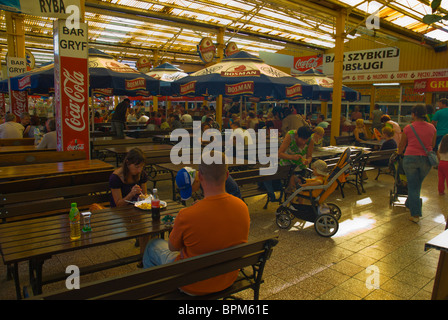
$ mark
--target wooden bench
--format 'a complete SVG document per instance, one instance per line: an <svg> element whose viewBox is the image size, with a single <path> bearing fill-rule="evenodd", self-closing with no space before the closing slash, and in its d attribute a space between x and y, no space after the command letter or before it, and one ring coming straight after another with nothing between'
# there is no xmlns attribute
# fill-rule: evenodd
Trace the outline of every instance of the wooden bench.
<svg viewBox="0 0 448 320"><path fill-rule="evenodd" d="M366 165L365 171L376 170L378 170L375 180L377 180L381 173L382 174L386 174L393 175L393 173L390 169L388 164L390 157L398 150L394 149L391 149L387 150L383 150L373 151L371 152L367 163L368 167ZM383 160L387 160L387 165L384 165L380 162L385 161Z"/></svg>
<svg viewBox="0 0 448 320"><path fill-rule="evenodd" d="M226 298L246 289L252 289L254 294L254 300L259 300L260 287L263 282L263 274L265 265L271 254L274 246L278 243L278 238L269 237L262 240L254 241L187 259L119 276L82 285L80 289L74 290L65 289L57 292L31 297L36 300L150 300L212 300ZM222 291L201 296L191 296L181 292L178 288L187 285L236 270L242 270L236 281L228 288Z"/></svg>
<svg viewBox="0 0 448 320"><path fill-rule="evenodd" d="M64 214L69 213L71 202L76 202L79 209L87 209L91 204L96 203L109 204L110 189L108 181L112 170L98 171L45 177L30 179L24 179L6 182L0 184L0 218L3 223L10 221L25 220L49 215Z"/></svg>
<svg viewBox="0 0 448 320"><path fill-rule="evenodd" d="M30 145L34 145L35 139L33 138L20 138L16 139L0 139L0 146L19 146Z"/></svg>
<svg viewBox="0 0 448 320"><path fill-rule="evenodd" d="M366 152L362 151L361 154L357 153L352 160L352 167L350 171L345 183L341 184L341 191L343 194L343 189L347 183L355 186L359 195L365 193L363 181L364 181L364 174L366 163L367 163L372 152Z"/></svg>
<svg viewBox="0 0 448 320"><path fill-rule="evenodd" d="M274 180L280 180L282 185L280 192L279 202L281 202L283 197L284 191L284 186L288 184L289 178L291 174L292 168L291 166L278 166L278 169L276 173L272 175L261 175L259 168L241 171L235 171L231 172L231 175L240 188L241 194L243 199L254 196L267 194L267 190L264 188L259 186L259 184L265 181ZM270 200L268 196L266 203L263 208L266 209L268 204Z"/></svg>
<svg viewBox="0 0 448 320"><path fill-rule="evenodd" d="M0 154L0 166L11 166L43 163L58 162L80 160L86 159L86 155L85 151L33 151L35 152L30 152L7 154Z"/></svg>
<svg viewBox="0 0 448 320"><path fill-rule="evenodd" d="M336 145L353 145L355 142L355 137L353 136L338 136L340 137L335 137Z"/></svg>

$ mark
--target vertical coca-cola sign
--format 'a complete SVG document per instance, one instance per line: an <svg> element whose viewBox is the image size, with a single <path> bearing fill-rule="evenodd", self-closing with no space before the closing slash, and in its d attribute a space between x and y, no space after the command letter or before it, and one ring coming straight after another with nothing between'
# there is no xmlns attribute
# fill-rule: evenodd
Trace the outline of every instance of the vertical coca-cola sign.
<svg viewBox="0 0 448 320"><path fill-rule="evenodd" d="M20 121L20 117L22 113L27 112L28 112L28 95L26 91L16 91L10 90L11 111L16 117L17 121Z"/></svg>
<svg viewBox="0 0 448 320"><path fill-rule="evenodd" d="M55 109L57 136L57 147L58 151L84 150L88 159L90 157L89 126L88 85L89 84L88 71L87 23L79 23L79 28L68 28L65 20L60 19L54 22L55 73Z"/></svg>

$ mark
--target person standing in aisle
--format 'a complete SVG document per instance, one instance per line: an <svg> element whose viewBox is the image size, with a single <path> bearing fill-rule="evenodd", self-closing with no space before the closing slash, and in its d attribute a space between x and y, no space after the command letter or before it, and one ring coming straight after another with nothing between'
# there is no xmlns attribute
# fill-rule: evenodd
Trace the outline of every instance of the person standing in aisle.
<svg viewBox="0 0 448 320"><path fill-rule="evenodd" d="M403 161L403 167L408 183L408 197L406 201L406 207L410 209L411 216L408 220L417 223L422 215L422 203L420 197L421 189L423 181L430 171L431 166L426 152L434 148L436 140L436 130L433 125L425 121L426 115L426 109L424 105L416 105L411 109L412 123L404 128L398 150L399 156L404 154ZM426 150L424 150L416 135L418 135L424 145Z"/></svg>
<svg viewBox="0 0 448 320"><path fill-rule="evenodd" d="M438 172L438 190L440 196L444 195L445 187L445 183L446 181L448 186L448 134L442 137L437 154L439 159Z"/></svg>
<svg viewBox="0 0 448 320"><path fill-rule="evenodd" d="M434 115L432 118L432 123L437 129L436 149L437 149L442 138L445 134L448 134L448 99L444 98L441 98L438 103L439 109Z"/></svg>
<svg viewBox="0 0 448 320"><path fill-rule="evenodd" d="M116 133L117 138L123 139L124 137L124 131L126 120L126 114L130 105L130 100L127 98L120 103L115 107L115 110L112 116L111 123L111 131Z"/></svg>

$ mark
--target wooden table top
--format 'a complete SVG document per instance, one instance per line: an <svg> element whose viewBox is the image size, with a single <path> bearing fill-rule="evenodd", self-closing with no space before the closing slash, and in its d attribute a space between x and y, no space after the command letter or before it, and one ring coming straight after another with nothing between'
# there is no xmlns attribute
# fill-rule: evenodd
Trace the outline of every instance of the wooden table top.
<svg viewBox="0 0 448 320"><path fill-rule="evenodd" d="M448 230L446 230L434 238L425 243L425 251L426 251L432 248L443 251L448 252Z"/></svg>
<svg viewBox="0 0 448 320"><path fill-rule="evenodd" d="M172 226L167 226L162 222L152 221L150 210L142 210L130 205L125 207L115 208L109 208L92 212L91 219L92 232L81 232L81 239L71 241L68 215L59 215L23 221L0 224L0 244L2 257L5 264L13 263L35 259L43 259L52 255L117 242L142 236L154 234L169 230ZM161 219L168 214L175 216L184 206L171 200L167 200L167 208L161 211Z"/></svg>
<svg viewBox="0 0 448 320"><path fill-rule="evenodd" d="M61 162L48 163L14 166L4 167L0 167L0 180L10 180L24 178L34 178L42 176L54 175L71 173L93 171L108 169L113 169L112 165L97 159L93 160L81 160Z"/></svg>
<svg viewBox="0 0 448 320"><path fill-rule="evenodd" d="M33 145L24 145L22 146L0 146L0 154L13 153L20 153L38 151L38 152L47 151L56 151L56 149L35 149L37 148Z"/></svg>

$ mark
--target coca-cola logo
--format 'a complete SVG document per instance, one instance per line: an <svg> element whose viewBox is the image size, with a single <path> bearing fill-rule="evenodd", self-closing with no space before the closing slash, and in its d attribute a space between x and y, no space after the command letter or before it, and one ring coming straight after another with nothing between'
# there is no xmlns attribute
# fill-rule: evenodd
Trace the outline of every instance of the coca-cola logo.
<svg viewBox="0 0 448 320"><path fill-rule="evenodd" d="M425 80L421 81L415 81L414 84L414 89L417 90L426 89L427 85L427 81Z"/></svg>
<svg viewBox="0 0 448 320"><path fill-rule="evenodd" d="M13 113L16 115L20 116L22 113L27 112L28 99L26 91L12 91L12 97L13 97L12 101L12 105Z"/></svg>
<svg viewBox="0 0 448 320"><path fill-rule="evenodd" d="M80 139L74 139L70 141L67 147L67 151L74 151L81 150L85 150L85 146L84 142Z"/></svg>
<svg viewBox="0 0 448 320"><path fill-rule="evenodd" d="M65 124L74 130L80 132L84 130L86 126L84 117L85 109L85 102L86 98L85 89L85 75L81 72L74 71L72 74L66 69L64 68L62 75L63 93L69 101L68 107L66 107L65 112L66 116L65 120Z"/></svg>
<svg viewBox="0 0 448 320"><path fill-rule="evenodd" d="M294 58L295 62L294 67L294 69L301 71L305 71L310 69L315 68L315 69L322 66L323 61L322 57L314 56L307 56L305 57L298 57Z"/></svg>

